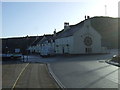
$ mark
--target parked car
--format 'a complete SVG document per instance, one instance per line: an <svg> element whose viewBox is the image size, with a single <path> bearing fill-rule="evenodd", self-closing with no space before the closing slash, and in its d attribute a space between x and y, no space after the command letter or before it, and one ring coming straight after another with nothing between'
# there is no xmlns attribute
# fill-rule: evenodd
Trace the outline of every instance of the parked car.
<svg viewBox="0 0 120 90"><path fill-rule="evenodd" d="M12 60L10 59L14 60L21 59L22 55L20 54L2 54L1 57L2 55L2 60Z"/></svg>

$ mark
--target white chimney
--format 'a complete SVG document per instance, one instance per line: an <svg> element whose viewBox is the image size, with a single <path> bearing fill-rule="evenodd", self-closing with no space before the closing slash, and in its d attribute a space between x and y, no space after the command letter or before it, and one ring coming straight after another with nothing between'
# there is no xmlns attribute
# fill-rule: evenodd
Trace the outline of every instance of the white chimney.
<svg viewBox="0 0 120 90"><path fill-rule="evenodd" d="M54 31L54 35L53 35L55 38L56 34L56 28Z"/></svg>
<svg viewBox="0 0 120 90"><path fill-rule="evenodd" d="M64 30L66 30L70 28L69 26L69 22L64 22Z"/></svg>

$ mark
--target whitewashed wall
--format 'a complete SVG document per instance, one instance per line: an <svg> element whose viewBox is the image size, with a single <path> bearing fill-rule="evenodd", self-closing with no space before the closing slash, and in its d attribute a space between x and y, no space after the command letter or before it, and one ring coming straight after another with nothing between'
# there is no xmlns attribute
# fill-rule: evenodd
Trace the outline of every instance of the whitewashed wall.
<svg viewBox="0 0 120 90"><path fill-rule="evenodd" d="M93 29L90 23L90 20L86 20L84 23L83 27L78 30L73 36L74 36L74 49L73 54L82 54L86 53L85 50L85 48L92 48L92 53L101 53L102 52L101 49L101 36L95 29L94 31L94 27ZM92 38L92 45L91 46L87 46L84 44L84 40L86 36L88 36Z"/></svg>
<svg viewBox="0 0 120 90"><path fill-rule="evenodd" d="M70 53L70 55L73 51L73 36L69 36L71 37L67 37L56 39L55 42L55 50L57 54L62 54L63 52L63 47L64 49L64 53ZM69 46L67 46L68 43ZM58 48L57 46L58 44Z"/></svg>

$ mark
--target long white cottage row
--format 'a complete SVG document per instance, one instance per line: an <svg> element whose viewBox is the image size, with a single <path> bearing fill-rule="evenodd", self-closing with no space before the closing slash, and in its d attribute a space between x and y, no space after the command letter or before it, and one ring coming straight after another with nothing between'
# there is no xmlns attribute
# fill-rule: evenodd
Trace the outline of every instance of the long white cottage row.
<svg viewBox="0 0 120 90"><path fill-rule="evenodd" d="M49 48L53 49L56 55L57 54L85 54L102 53L107 53L107 51L106 47L102 47L101 44L101 40L102 38L100 34L92 27L91 23L91 19L89 19L91 18L87 19L75 25L69 25L69 23L64 23L64 29L61 31L57 33L56 32L55 30L53 35L44 35L42 39L40 40L39 41L35 46L30 46L29 48L30 52L35 52L42 53L40 52L45 50L43 49Z"/></svg>

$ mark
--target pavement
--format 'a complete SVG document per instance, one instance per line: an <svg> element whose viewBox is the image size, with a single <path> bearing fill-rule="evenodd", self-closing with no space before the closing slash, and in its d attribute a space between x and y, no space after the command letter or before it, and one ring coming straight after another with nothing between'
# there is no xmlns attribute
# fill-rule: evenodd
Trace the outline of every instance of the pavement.
<svg viewBox="0 0 120 90"><path fill-rule="evenodd" d="M106 63L114 65L120 67L120 63L115 62L110 59L111 60L106 60Z"/></svg>

